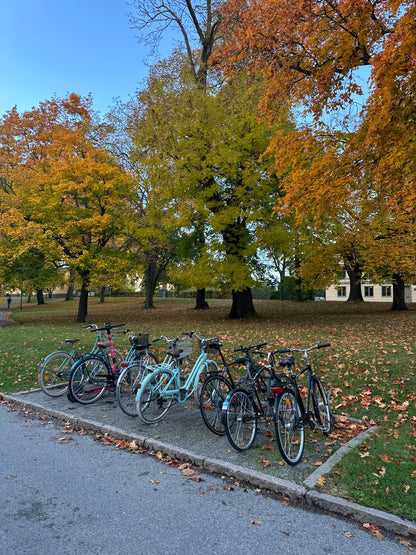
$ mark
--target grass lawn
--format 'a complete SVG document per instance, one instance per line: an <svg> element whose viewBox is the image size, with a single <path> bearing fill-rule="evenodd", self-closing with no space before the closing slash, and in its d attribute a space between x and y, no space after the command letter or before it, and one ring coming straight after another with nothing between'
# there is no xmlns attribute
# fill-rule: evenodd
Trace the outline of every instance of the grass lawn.
<svg viewBox="0 0 416 555"><path fill-rule="evenodd" d="M193 329L203 336L220 336L228 361L233 359L233 349L241 345L267 341L269 349L284 347L305 347L320 342L331 342L331 348L319 352L319 373L326 388L331 390L331 404L333 412L343 420L347 417L362 419L369 425L377 424L379 428L372 438L351 452L321 483L321 490L416 521L416 346L415 342L416 306L405 312L391 312L389 304L381 303L312 302L302 303L271 301L255 301L258 318L247 320L227 320L231 301L211 300L209 310L195 311L193 299L156 299L156 309L144 310L141 298L109 298L102 304L95 298L90 298L88 322L100 324L105 322L124 323L134 332L149 333L151 339L164 335L172 337ZM94 338L76 322L77 301L49 300L42 306L24 303L22 312L16 306L11 317L18 325L0 329L0 336L3 353L0 363L0 392L13 392L37 387L37 366L40 359L51 351L65 348L64 339L80 337L80 350L89 350ZM128 346L126 336L117 336L119 346L127 351ZM345 439L353 432L348 428Z"/></svg>

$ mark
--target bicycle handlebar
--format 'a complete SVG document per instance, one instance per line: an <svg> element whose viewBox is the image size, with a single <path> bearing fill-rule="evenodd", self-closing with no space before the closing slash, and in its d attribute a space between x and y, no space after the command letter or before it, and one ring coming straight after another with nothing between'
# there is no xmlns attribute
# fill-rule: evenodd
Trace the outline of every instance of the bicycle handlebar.
<svg viewBox="0 0 416 555"><path fill-rule="evenodd" d="M267 341L262 343L245 347L244 346L240 346L240 348L236 348L235 347L234 352L238 352L241 351L247 353L251 350L255 349L259 349L267 345ZM262 353L256 353L259 354L264 354Z"/></svg>
<svg viewBox="0 0 416 555"><path fill-rule="evenodd" d="M277 353L282 353L297 352L301 352L305 353L315 349L319 349L329 347L331 346L331 343L321 343L323 344L318 344L311 346L312 347L302 349L294 348L277 349L277 350L273 352Z"/></svg>
<svg viewBox="0 0 416 555"><path fill-rule="evenodd" d="M99 328L96 328L89 331L107 331L113 328L124 326L125 324L123 323L112 325L109 323L105 323L103 327Z"/></svg>

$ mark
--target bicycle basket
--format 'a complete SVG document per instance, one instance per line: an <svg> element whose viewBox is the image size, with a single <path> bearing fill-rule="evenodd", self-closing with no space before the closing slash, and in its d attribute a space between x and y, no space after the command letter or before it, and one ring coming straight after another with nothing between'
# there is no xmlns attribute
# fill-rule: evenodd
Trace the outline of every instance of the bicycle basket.
<svg viewBox="0 0 416 555"><path fill-rule="evenodd" d="M107 330L96 331L98 337L98 341L100 342L104 342L108 341L108 335L106 331Z"/></svg>
<svg viewBox="0 0 416 555"><path fill-rule="evenodd" d="M197 340L199 341L199 346L201 353L203 350L208 354L216 354L218 353L218 349L214 348L210 348L209 345L215 343L219 343L219 338L217 337L215 338L201 340Z"/></svg>
<svg viewBox="0 0 416 555"><path fill-rule="evenodd" d="M149 335L147 334L142 334L140 333L132 337L130 337L130 341L132 345L133 345L137 348L146 349L149 345Z"/></svg>
<svg viewBox="0 0 416 555"><path fill-rule="evenodd" d="M183 358L188 355L192 354L192 339L189 337L184 337L186 338L182 338L177 342L175 347L177 350L181 350L180 357L178 358Z"/></svg>

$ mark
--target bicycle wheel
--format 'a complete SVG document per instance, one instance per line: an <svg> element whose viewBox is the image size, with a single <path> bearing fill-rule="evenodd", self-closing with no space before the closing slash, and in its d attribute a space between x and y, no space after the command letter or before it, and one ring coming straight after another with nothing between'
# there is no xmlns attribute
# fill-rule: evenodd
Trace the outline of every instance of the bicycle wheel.
<svg viewBox="0 0 416 555"><path fill-rule="evenodd" d="M157 360L154 355L143 352L141 357L136 361L130 363L127 367L123 369L117 382L116 393L118 403L121 410L127 415L133 417L137 417L136 398L138 387L148 373L147 366L153 364L157 364Z"/></svg>
<svg viewBox="0 0 416 555"><path fill-rule="evenodd" d="M62 395L67 392L69 378L71 369L75 361L71 355L64 351L50 353L41 363L38 370L38 383L43 392L50 396L57 397Z"/></svg>
<svg viewBox="0 0 416 555"><path fill-rule="evenodd" d="M245 390L241 388L234 388L227 396L222 408L222 422L228 439L230 443L236 450L241 451L247 450L253 445L257 431L257 415L253 403L252 396Z"/></svg>
<svg viewBox="0 0 416 555"><path fill-rule="evenodd" d="M299 463L304 449L304 425L299 421L300 411L294 392L289 389L285 389L276 397L274 412L274 419L277 443L281 454L283 458L288 464L293 466Z"/></svg>
<svg viewBox="0 0 416 555"><path fill-rule="evenodd" d="M321 381L317 376L313 376L312 380L312 386L311 390L312 396L312 400L314 409L315 419L318 426L319 430L325 434L329 434L331 427L331 415L329 403L327 396Z"/></svg>
<svg viewBox="0 0 416 555"><path fill-rule="evenodd" d="M157 370L157 371L147 375L137 392L136 403L137 413L140 419L145 423L150 424L159 421L168 411L173 401L172 397L165 397L165 393L170 390L175 390L174 375L172 371L167 368Z"/></svg>
<svg viewBox="0 0 416 555"><path fill-rule="evenodd" d="M204 381L208 376L219 373L219 369L217 363L212 360L206 360L205 371L201 375L196 388L194 392L194 399L196 403L200 406L201 392L202 385Z"/></svg>
<svg viewBox="0 0 416 555"><path fill-rule="evenodd" d="M90 404L96 401L103 395L110 383L110 378L111 374L110 369L105 361L98 356L91 355L80 359L72 368L69 381L68 397L73 397L69 400L74 400L82 404Z"/></svg>
<svg viewBox="0 0 416 555"><path fill-rule="evenodd" d="M208 376L203 382L200 391L199 403L202 417L207 427L214 433L218 435L225 435L225 429L222 420L222 408L226 397L232 389L232 386L228 380L223 376L214 374Z"/></svg>

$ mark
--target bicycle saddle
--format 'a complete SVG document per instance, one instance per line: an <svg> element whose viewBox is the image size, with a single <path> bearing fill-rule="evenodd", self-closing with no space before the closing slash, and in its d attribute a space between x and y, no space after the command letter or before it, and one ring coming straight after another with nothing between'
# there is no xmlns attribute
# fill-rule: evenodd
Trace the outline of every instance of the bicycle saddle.
<svg viewBox="0 0 416 555"><path fill-rule="evenodd" d="M65 341L68 345L69 344L73 345L79 341L79 339L65 339Z"/></svg>
<svg viewBox="0 0 416 555"><path fill-rule="evenodd" d="M294 357L288 357L284 359L282 359L279 361L279 365L283 367L289 367L293 365L294 365L295 362Z"/></svg>
<svg viewBox="0 0 416 555"><path fill-rule="evenodd" d="M167 352L167 354L173 357L177 357L176 358L180 357L180 356L183 351L183 349L169 349Z"/></svg>
<svg viewBox="0 0 416 555"><path fill-rule="evenodd" d="M105 341L101 342L98 342L97 345L98 347L105 348L109 348L111 344L109 341Z"/></svg>

